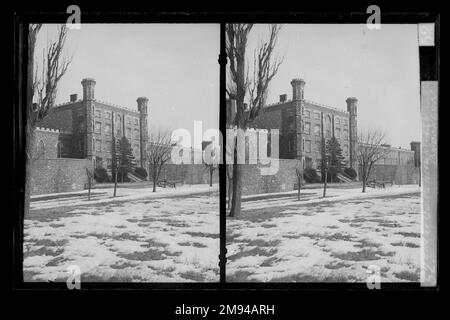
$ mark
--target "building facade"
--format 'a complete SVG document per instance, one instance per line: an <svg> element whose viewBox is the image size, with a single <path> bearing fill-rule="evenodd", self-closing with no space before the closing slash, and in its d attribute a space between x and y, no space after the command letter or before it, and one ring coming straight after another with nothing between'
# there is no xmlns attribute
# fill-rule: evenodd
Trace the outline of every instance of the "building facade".
<svg viewBox="0 0 450 320"><path fill-rule="evenodd" d="M252 122L251 126L256 129L278 129L280 135L279 154L281 159L297 159L301 160L303 168L319 168L322 160L322 143L327 141L333 137L337 139L341 146L346 166L351 167L357 170L356 152L357 142L357 99L353 97L346 99L347 110L342 110L304 99L305 81L301 79L293 79L291 83L292 89L292 99L288 100L286 94L280 95L279 102L264 107L256 119Z"/></svg>
<svg viewBox="0 0 450 320"><path fill-rule="evenodd" d="M86 78L81 81L83 92L82 99L78 99L78 94L71 94L70 101L54 107L50 110L48 115L37 126L59 130L58 147L60 157L67 158L90 159L95 167L104 167L111 171L112 158L111 154L113 137L117 140L125 136L131 145L137 166L147 168L146 149L148 141L148 100L145 96L137 98L137 109L133 110L95 99L95 89L96 81L90 78ZM39 138L36 139L39 144Z"/></svg>
<svg viewBox="0 0 450 320"><path fill-rule="evenodd" d="M357 151L359 147L357 134L358 130L357 120L358 106L358 100L354 97L350 97L345 100L345 109L339 109L305 99L305 81L301 79L293 79L291 83L292 91L292 99L288 99L287 94L281 94L278 102L263 107L258 115L249 126L255 130L268 129L279 129L279 159L288 160L298 160L301 168L314 168L320 176L323 144L335 136L341 147L345 166L355 169L356 173L360 176L357 157ZM393 181L399 184L410 183L417 183L420 179L420 142L411 142L411 150L400 148L394 148L389 145L383 146L385 156L376 163L371 174L371 179ZM236 103L232 100L227 100L227 123L229 127L233 127L233 121L236 114ZM280 190L293 190L294 181L288 181L288 186L281 182ZM250 184L257 178L248 178ZM296 167L290 164L285 167ZM291 174L296 173L290 168Z"/></svg>

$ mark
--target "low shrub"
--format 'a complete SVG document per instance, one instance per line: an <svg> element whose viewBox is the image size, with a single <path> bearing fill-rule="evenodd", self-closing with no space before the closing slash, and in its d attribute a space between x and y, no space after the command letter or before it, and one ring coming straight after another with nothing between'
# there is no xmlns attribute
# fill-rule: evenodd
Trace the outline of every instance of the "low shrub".
<svg viewBox="0 0 450 320"><path fill-rule="evenodd" d="M94 170L94 178L96 182L100 183L105 182L109 182L109 177L106 169L101 167L99 167Z"/></svg>
<svg viewBox="0 0 450 320"><path fill-rule="evenodd" d="M315 169L311 168L306 168L303 173L304 179L307 183L316 183L320 182L320 178L317 173Z"/></svg>

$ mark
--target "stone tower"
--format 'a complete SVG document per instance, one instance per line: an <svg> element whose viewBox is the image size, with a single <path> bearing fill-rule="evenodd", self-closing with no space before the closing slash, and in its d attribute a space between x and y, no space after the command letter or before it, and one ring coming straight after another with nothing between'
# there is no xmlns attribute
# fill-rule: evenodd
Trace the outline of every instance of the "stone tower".
<svg viewBox="0 0 450 320"><path fill-rule="evenodd" d="M294 107L295 111L295 148L296 156L295 154L296 159L303 161L303 156L302 149L303 151L302 141L302 137L303 119L302 117L304 105L304 92L305 80L296 78L291 81L292 89L292 103ZM300 167L303 168L303 166Z"/></svg>
<svg viewBox="0 0 450 320"><path fill-rule="evenodd" d="M81 82L83 89L83 109L85 110L86 132L86 139L84 144L85 148L84 156L89 159L94 160L94 143L93 145L94 122L95 95L94 94L96 81L91 78L84 78Z"/></svg>
<svg viewBox="0 0 450 320"><path fill-rule="evenodd" d="M357 104L358 100L354 97L350 97L346 99L347 106L347 110L349 113L349 150L350 160L349 164L351 168L355 169L355 170L358 175L357 147L358 146L357 135Z"/></svg>
<svg viewBox="0 0 450 320"><path fill-rule="evenodd" d="M140 151L141 167L147 168L147 158L146 154L148 142L148 110L147 112L148 104L148 98L144 97L139 97L137 100L137 107L140 114Z"/></svg>

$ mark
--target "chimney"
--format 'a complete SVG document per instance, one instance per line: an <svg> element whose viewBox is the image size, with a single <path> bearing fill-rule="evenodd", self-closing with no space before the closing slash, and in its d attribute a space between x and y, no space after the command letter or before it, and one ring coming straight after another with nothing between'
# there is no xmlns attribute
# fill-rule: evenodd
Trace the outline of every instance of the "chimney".
<svg viewBox="0 0 450 320"><path fill-rule="evenodd" d="M292 100L294 101L303 100L304 98L304 91L305 81L302 79L297 79L299 78L291 80L291 83L293 90Z"/></svg>
<svg viewBox="0 0 450 320"><path fill-rule="evenodd" d="M94 79L90 78L84 78L81 83L83 87L83 99L84 101L89 100L93 100L95 99L94 90L96 82Z"/></svg>
<svg viewBox="0 0 450 320"><path fill-rule="evenodd" d="M70 97L70 102L75 102L79 99L78 98L77 94L71 94Z"/></svg>
<svg viewBox="0 0 450 320"><path fill-rule="evenodd" d="M280 102L286 102L287 100L287 94L283 94L279 96Z"/></svg>

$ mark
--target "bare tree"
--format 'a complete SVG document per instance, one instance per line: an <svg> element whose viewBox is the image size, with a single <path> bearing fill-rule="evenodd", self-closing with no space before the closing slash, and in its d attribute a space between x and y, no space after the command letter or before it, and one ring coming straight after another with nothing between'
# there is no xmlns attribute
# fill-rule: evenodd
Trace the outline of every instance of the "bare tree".
<svg viewBox="0 0 450 320"><path fill-rule="evenodd" d="M362 181L362 192L366 192L366 185L370 176L372 170L375 163L386 156L387 149L382 146L384 143L385 135L382 131L374 129L367 129L365 130L361 130L358 134L358 139L357 158L360 170L360 177Z"/></svg>
<svg viewBox="0 0 450 320"><path fill-rule="evenodd" d="M152 178L153 182L153 192L156 192L156 188L159 177L162 169L165 164L170 160L172 147L171 134L169 131L158 131L158 134L151 134L149 138L149 144L147 149L148 171Z"/></svg>
<svg viewBox="0 0 450 320"><path fill-rule="evenodd" d="M88 200L90 200L91 191L91 187L93 182L93 175L92 171L87 168L86 167L86 172L88 183Z"/></svg>
<svg viewBox="0 0 450 320"><path fill-rule="evenodd" d="M209 173L209 181L210 187L212 187L213 181L213 177L214 171L218 169L219 162L219 158L218 149L215 147L211 147L211 154L209 155L205 155L205 159L209 160L204 162L206 167ZM207 147L205 151L205 152L210 148Z"/></svg>
<svg viewBox="0 0 450 320"><path fill-rule="evenodd" d="M300 201L301 188L303 180L303 172L300 168L296 168L296 172L297 182L298 187L297 200Z"/></svg>
<svg viewBox="0 0 450 320"><path fill-rule="evenodd" d="M35 64L35 50L38 36L43 24L31 24L28 26L27 89L26 114L26 176L25 199L25 212L28 212L31 186L31 171L33 151L35 144L35 129L38 122L44 119L48 112L54 105L58 84L61 79L67 70L71 60L64 57L63 51L67 36L67 30L66 25L59 26L57 40L50 41L43 53L41 72L38 72L37 64Z"/></svg>
<svg viewBox="0 0 450 320"><path fill-rule="evenodd" d="M273 57L274 50L279 32L281 27L278 25L271 25L269 32L269 39L264 42L261 42L254 54L253 77L249 78L249 70L246 66L246 52L248 36L254 24L226 24L226 51L229 61L229 70L230 80L227 86L227 94L230 99L236 100L236 115L231 126L245 130L248 126L258 115L261 109L265 104L270 82L277 72L282 62L282 59L277 59ZM239 216L241 208L241 194L242 190L241 179L242 164L237 164L237 143L235 143L233 171L232 201L231 205L230 216ZM244 102L247 95L248 104L246 109Z"/></svg>

